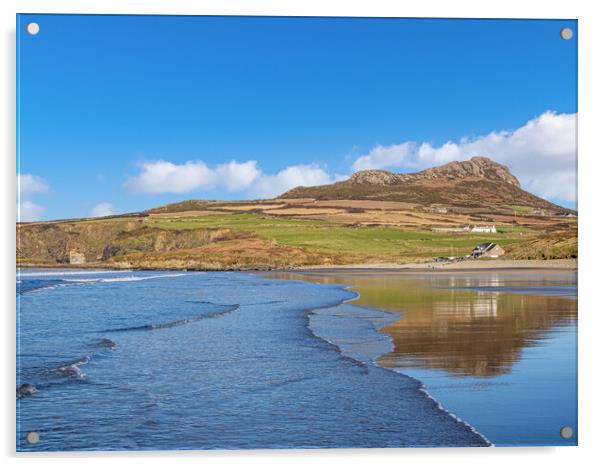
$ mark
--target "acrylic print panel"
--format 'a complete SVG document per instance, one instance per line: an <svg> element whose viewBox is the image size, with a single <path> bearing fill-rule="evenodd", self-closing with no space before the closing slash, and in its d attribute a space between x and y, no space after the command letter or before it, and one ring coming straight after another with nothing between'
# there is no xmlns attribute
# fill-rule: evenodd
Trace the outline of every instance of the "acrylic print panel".
<svg viewBox="0 0 602 466"><path fill-rule="evenodd" d="M125 450L576 445L577 441L576 340L577 319L576 80L577 21L570 20L508 20L28 15L17 16L18 61L17 388L17 449L21 451L74 450Z"/></svg>

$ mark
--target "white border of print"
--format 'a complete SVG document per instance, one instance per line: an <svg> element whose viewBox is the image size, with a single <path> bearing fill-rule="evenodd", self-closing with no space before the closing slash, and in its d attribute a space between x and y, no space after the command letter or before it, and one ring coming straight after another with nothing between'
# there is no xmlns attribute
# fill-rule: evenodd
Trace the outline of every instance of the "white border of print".
<svg viewBox="0 0 602 466"><path fill-rule="evenodd" d="M72 0L4 0L0 5L2 12L2 59L0 69L2 108L0 113L3 155L2 160L2 239L0 281L4 303L2 307L2 391L1 452L10 464L17 459L23 464L30 464L40 458L51 464L78 463L97 464L106 459L118 460L122 464L161 464L173 456L180 464L217 463L240 463L256 465L285 464L344 464L348 466L370 462L398 465L402 463L481 465L484 461L490 466L545 461L547 465L586 464L593 462L602 433L600 418L601 387L598 355L602 354L598 332L602 325L602 313L595 293L601 258L596 242L599 236L602 164L600 150L599 111L602 107L600 85L602 78L599 49L602 42L602 24L593 1L563 1L529 2L522 0L487 2L472 0L425 0L410 2L379 0L234 0L211 0L194 2L190 0L95 0L76 2ZM323 16L542 18L579 18L579 211L580 229L579 332L580 368L579 372L580 426L580 447L400 450L349 450L168 452L15 454L14 376L15 372L14 261L15 243L15 17L15 13L88 13Z"/></svg>

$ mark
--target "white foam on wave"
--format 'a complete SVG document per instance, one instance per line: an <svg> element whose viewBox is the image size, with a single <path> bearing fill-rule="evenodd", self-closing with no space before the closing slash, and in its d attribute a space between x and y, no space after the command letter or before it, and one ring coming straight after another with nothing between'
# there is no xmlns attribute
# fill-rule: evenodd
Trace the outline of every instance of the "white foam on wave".
<svg viewBox="0 0 602 466"><path fill-rule="evenodd" d="M30 294L43 292L63 287L70 285L67 283L57 283L55 284L45 285L25 291L20 294Z"/></svg>
<svg viewBox="0 0 602 466"><path fill-rule="evenodd" d="M467 427L468 429L481 438L486 442L488 446L493 447L496 445L490 440L482 433L469 423L465 421L455 414L446 409L436 398L429 393L424 383L418 379L407 374L397 369L393 369L394 371L399 373L414 380L420 384L419 391L423 393L426 397L432 400L436 404L438 409L447 414L457 422Z"/></svg>
<svg viewBox="0 0 602 466"><path fill-rule="evenodd" d="M184 276L184 273L177 274L167 274L147 276L135 276L133 275L125 277L98 278L91 278L87 279L83 278L79 279L64 279L65 282L74 283L95 283L100 282L100 283L123 282L130 282L146 280L163 278L167 278Z"/></svg>
<svg viewBox="0 0 602 466"><path fill-rule="evenodd" d="M74 376L80 379L84 379L86 376L85 372L79 367L86 365L90 361L90 357L88 356L83 358L70 364L58 367L57 370L65 375L70 376Z"/></svg>
<svg viewBox="0 0 602 466"><path fill-rule="evenodd" d="M133 270L95 270L61 271L47 270L49 271L29 272L25 272L19 271L18 274L19 277L38 277L55 276L88 275L111 274L127 273L131 273Z"/></svg>

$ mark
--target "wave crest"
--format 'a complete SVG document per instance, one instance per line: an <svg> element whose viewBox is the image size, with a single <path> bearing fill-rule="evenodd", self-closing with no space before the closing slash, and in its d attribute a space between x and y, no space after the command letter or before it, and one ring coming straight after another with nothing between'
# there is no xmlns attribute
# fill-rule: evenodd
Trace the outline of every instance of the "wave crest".
<svg viewBox="0 0 602 466"><path fill-rule="evenodd" d="M105 333L133 331L154 330L171 328L199 321L205 319L209 319L223 316L232 313L240 308L240 304L237 304L226 307L228 308L207 314L202 314L185 319L181 319L169 322L149 324L138 326L134 326L122 328L104 330Z"/></svg>

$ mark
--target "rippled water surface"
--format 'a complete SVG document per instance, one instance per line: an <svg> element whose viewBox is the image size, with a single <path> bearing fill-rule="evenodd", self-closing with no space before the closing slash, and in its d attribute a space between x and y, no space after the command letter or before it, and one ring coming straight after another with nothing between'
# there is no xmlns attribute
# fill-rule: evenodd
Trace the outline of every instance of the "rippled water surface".
<svg viewBox="0 0 602 466"><path fill-rule="evenodd" d="M452 272L329 271L272 275L319 283L348 285L360 294L360 298L352 303L368 308L389 311L388 318L376 323L382 335L388 337L389 346L382 347L376 358L378 364L417 379L425 385L425 389L448 410L467 422L497 445L572 445L577 443L577 277L575 272L559 270ZM329 333L334 342L351 351L358 345L355 339L349 340L340 330L341 310L347 316L352 316L357 306L338 307L330 318L331 326L338 330ZM570 425L576 434L570 439L562 439L559 434L561 426Z"/></svg>
<svg viewBox="0 0 602 466"><path fill-rule="evenodd" d="M375 364L374 359L393 350L390 338L376 329L395 323L399 316L376 309L364 309L343 303L357 295L338 284L321 284L263 277L241 273L192 273L22 270L18 279L18 313L17 384L34 384L39 392L17 399L17 449L24 450L279 448L438 446L482 446L488 443L468 425L454 418L423 392L419 381ZM23 439L28 431L39 432L40 442L31 446Z"/></svg>

